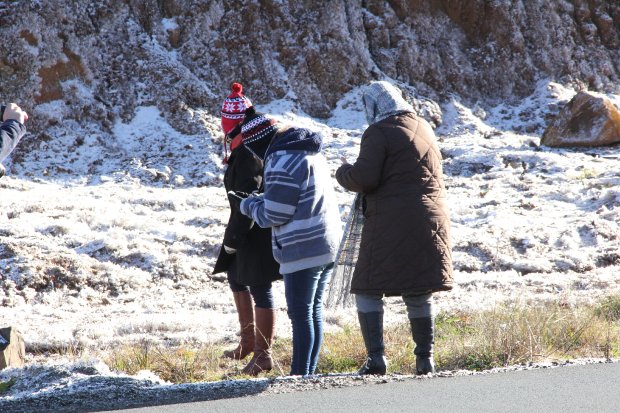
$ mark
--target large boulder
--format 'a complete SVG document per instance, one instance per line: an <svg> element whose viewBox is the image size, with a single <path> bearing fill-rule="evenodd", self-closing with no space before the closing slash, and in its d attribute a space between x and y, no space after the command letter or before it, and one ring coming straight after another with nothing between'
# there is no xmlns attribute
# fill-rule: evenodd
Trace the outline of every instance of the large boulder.
<svg viewBox="0 0 620 413"><path fill-rule="evenodd" d="M543 134L541 144L553 147L569 147L573 146L586 147L602 146L620 143L620 111L608 98L601 94L592 92L578 92L552 121Z"/></svg>

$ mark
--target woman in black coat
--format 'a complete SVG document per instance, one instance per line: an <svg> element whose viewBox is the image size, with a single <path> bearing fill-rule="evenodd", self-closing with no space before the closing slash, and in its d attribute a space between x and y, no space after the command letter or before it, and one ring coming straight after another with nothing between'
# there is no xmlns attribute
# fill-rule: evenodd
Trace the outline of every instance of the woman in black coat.
<svg viewBox="0 0 620 413"><path fill-rule="evenodd" d="M268 371L272 369L271 345L275 334L275 313L271 282L280 278L279 267L273 256L271 249L271 231L260 227L239 211L239 204L232 202L230 206L231 210L221 249L213 271L214 274L226 271L238 313L240 326L240 342L235 349L224 352L224 357L240 360L253 352L253 357L241 373L255 376L262 371ZM252 105L242 93L241 84L234 83L231 95L226 99L222 108L222 125L227 141L231 140L231 155L225 160L228 166L224 176L225 192L234 191L249 193L262 190L263 162L253 156L241 143L241 137L236 126L242 119L246 107Z"/></svg>

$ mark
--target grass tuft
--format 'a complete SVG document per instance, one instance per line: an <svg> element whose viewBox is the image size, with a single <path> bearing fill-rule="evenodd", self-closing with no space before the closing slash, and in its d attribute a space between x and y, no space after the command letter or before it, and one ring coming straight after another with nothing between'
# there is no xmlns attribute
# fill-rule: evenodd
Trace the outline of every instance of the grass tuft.
<svg viewBox="0 0 620 413"><path fill-rule="evenodd" d="M366 354L363 341L358 327L353 327L346 324L341 332L326 334L325 335L322 347L322 351L317 368L317 373L340 372L352 372L357 370L366 358Z"/></svg>
<svg viewBox="0 0 620 413"><path fill-rule="evenodd" d="M594 311L596 316L611 322L616 322L620 321L620 295L616 296L609 296L604 299L595 307Z"/></svg>
<svg viewBox="0 0 620 413"><path fill-rule="evenodd" d="M12 378L5 382L0 382L0 394L6 393L6 392L10 390L11 387L15 384L16 380L13 378Z"/></svg>

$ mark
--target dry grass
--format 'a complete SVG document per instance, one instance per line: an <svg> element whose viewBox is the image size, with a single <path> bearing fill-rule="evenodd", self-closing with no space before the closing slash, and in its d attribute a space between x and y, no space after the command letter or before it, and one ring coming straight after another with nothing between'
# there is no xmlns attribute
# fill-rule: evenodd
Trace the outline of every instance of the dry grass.
<svg viewBox="0 0 620 413"><path fill-rule="evenodd" d="M142 370L148 370L152 371L165 380L177 383L220 380L222 373L228 366L220 360L221 350L218 346L205 346L198 348L181 347L175 348L169 348L153 347L151 343L145 341L137 345L128 345L111 352L103 359L111 369L133 375Z"/></svg>
<svg viewBox="0 0 620 413"><path fill-rule="evenodd" d="M438 330L436 345L436 362L443 369L460 369L481 370L495 367L557 359L599 357L612 358L618 356L620 341L620 324L597 314L601 307L569 308L558 302L535 306L509 305L490 311L474 314L440 315L437 320Z"/></svg>
<svg viewBox="0 0 620 413"><path fill-rule="evenodd" d="M610 296L594 306L582 307L570 307L561 302L538 304L513 303L477 313L439 314L436 319L435 361L438 370L454 370L458 369L479 370L512 365L553 360L595 357L613 359L620 357L620 296ZM151 370L164 379L176 383L217 380L240 377L239 373L250 357L243 361L236 361L219 358L226 346L220 344L208 345L200 347L156 348L146 342L117 349L105 356L104 360L112 369L132 374L140 370ZM326 334L317 373L354 372L365 360L365 350L358 326L345 326L340 333ZM398 325L387 327L385 333L386 355L389 361L389 373L413 374L415 366L414 347L408 322ZM285 376L290 369L291 342L288 338L275 340L273 351L276 367L267 376Z"/></svg>

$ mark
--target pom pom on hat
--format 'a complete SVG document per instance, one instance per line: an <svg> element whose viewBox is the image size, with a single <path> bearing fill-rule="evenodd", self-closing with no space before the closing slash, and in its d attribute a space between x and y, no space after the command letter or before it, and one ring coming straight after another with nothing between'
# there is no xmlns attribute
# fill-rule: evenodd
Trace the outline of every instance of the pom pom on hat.
<svg viewBox="0 0 620 413"><path fill-rule="evenodd" d="M239 83L233 83L231 87L233 94L241 94L243 91L243 86Z"/></svg>
<svg viewBox="0 0 620 413"><path fill-rule="evenodd" d="M224 101L221 110L221 125L225 134L227 134L239 123L243 120L245 111L247 108L252 107L252 103L247 97L243 95L243 88L242 84L236 82L231 85L231 92L228 97Z"/></svg>

